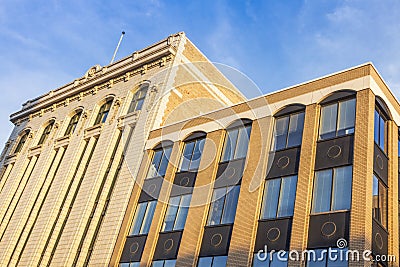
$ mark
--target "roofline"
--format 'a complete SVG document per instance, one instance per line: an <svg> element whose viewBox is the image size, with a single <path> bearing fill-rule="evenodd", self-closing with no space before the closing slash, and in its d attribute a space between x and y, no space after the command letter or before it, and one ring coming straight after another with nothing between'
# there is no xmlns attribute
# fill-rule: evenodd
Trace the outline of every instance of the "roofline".
<svg viewBox="0 0 400 267"><path fill-rule="evenodd" d="M313 79L297 84L277 90L257 97L247 100L228 107L225 107L205 113L195 117L183 120L154 129L150 132L153 132L170 127L185 122L198 118L204 117L210 114L214 114L226 109L241 105L245 103L251 102L255 102L258 100L286 91L295 89L295 88L323 80L339 74L344 74L342 73L353 71L360 68L366 67L370 67L374 71L375 71L377 75L383 83L386 88L397 103L399 110L400 108L400 103L388 86L380 74L375 67L372 62L365 62L365 63L332 73Z"/></svg>
<svg viewBox="0 0 400 267"><path fill-rule="evenodd" d="M29 100L22 104L22 109L10 115L10 120L14 122L19 119L24 117L33 112L50 106L58 100L55 99L63 95L75 94L101 83L106 79L109 79L119 74L124 71L137 67L147 62L158 58L164 54L173 54L177 51L172 47L172 43L185 37L185 32L178 32L167 37L145 48L134 52L130 55L105 66L96 65L90 68L83 77L78 78L73 81L37 97ZM88 71L93 68L100 68L96 73L96 77L87 79Z"/></svg>

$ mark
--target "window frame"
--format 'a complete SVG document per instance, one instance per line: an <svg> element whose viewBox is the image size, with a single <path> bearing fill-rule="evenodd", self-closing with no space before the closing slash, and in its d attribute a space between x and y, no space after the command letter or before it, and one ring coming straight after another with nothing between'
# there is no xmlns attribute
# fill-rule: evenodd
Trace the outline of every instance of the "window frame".
<svg viewBox="0 0 400 267"><path fill-rule="evenodd" d="M325 254L324 252L324 261L318 261L314 262L313 260L313 264L319 264L315 266L321 266L322 263L324 267L328 267L332 266L329 264L335 264L331 262L328 256L329 256L327 251ZM339 248L335 247L337 248L332 248L342 252L337 252L339 253L335 254L338 258L338 260L340 259L340 254L343 254L341 255L346 256L348 252L348 247L343 248ZM318 260L321 256L321 252L324 250L328 251L329 248L316 248L318 249L314 249L311 251L315 251L315 259ZM310 267L310 264L308 259L309 258L305 259L305 265L306 267ZM346 261L339 261L340 262L346 262L348 267L349 266L349 262L351 261L343 259ZM333 265L333 267L337 266L338 265ZM335 263L338 264L338 262Z"/></svg>
<svg viewBox="0 0 400 267"><path fill-rule="evenodd" d="M176 263L177 259L168 259L166 260L153 260L151 264L151 267L155 267L154 264L155 263L160 262L158 263L162 263L162 267L165 267L168 261L169 262L174 262L173 266L176 266ZM169 264L168 266L170 266Z"/></svg>
<svg viewBox="0 0 400 267"><path fill-rule="evenodd" d="M66 129L64 136L67 136L73 134L76 129L77 126L82 115L83 111L81 110L79 110L70 118L69 123Z"/></svg>
<svg viewBox="0 0 400 267"><path fill-rule="evenodd" d="M344 212L351 211L352 202L353 178L353 165L344 165L346 166L341 166L330 168L318 170L317 169L314 173L313 188L312 193L311 210L310 214L313 215L324 214L329 213ZM343 168L347 168L350 167L351 169L351 179L350 183L351 187L349 191L351 193L349 198L350 202L349 205L349 209L333 209L334 200L335 184L335 174L335 170ZM330 193L329 206L329 210L323 211L315 211L314 208L314 199L316 191L316 186L317 178L316 180L317 172L322 172L324 171L331 171L330 182Z"/></svg>
<svg viewBox="0 0 400 267"><path fill-rule="evenodd" d="M17 145L14 150L13 153L13 154L21 152L23 148L25 145L30 133L30 130L25 130L23 134L21 135L20 135Z"/></svg>
<svg viewBox="0 0 400 267"><path fill-rule="evenodd" d="M228 256L226 255L219 255L217 256L210 256L200 257L199 256L198 261L196 266L198 267L202 267L205 265L201 266L198 264L200 264L200 260L203 258L211 258L211 264L208 266L206 267L214 267L214 262L215 258L225 258L225 266L226 266L228 258Z"/></svg>
<svg viewBox="0 0 400 267"><path fill-rule="evenodd" d="M385 154L387 153L388 143L388 122L390 119L386 113L386 112L381 109L378 105L375 105L374 116L374 144L381 149L381 151ZM384 124L384 128L383 139L384 137L383 144L383 149L380 144L381 142L381 138L380 134L381 132L380 123L376 123L376 115L378 115L378 118L383 120ZM378 142L377 144L376 136L376 132L378 132ZM376 126L379 126L378 131L376 131Z"/></svg>
<svg viewBox="0 0 400 267"><path fill-rule="evenodd" d="M172 151L173 146L172 144L170 145L157 147L152 150L152 155L149 167L147 172L146 179L149 179L159 177L164 177L168 168L169 163ZM158 162L158 167L155 171L156 175L151 175L153 164L156 157L156 153L160 152L161 150L162 152L159 163ZM169 155L165 157L167 160L166 168L165 169L164 174L160 175L160 172L159 172L163 162L162 162L166 153L167 150L169 150Z"/></svg>
<svg viewBox="0 0 400 267"><path fill-rule="evenodd" d="M149 233L149 229L150 229L155 212L155 209L157 205L157 200L150 200L152 201L141 202L137 204L135 211L135 213L132 219L128 237L146 235ZM146 205L144 212L141 216L141 218L137 218L136 216L138 216L139 209L142 205ZM137 228L138 227L138 233L134 233L133 230ZM147 224L145 224L146 218L148 218ZM149 212L153 212L151 213L149 218ZM155 206L150 206L150 205L154 205Z"/></svg>
<svg viewBox="0 0 400 267"><path fill-rule="evenodd" d="M388 187L379 177L379 176L374 173L373 174L373 192L372 196L373 198L372 209L373 207L372 213L372 217L374 221L375 221L380 225L386 230L388 230L389 210L389 196ZM384 212L384 220L383 222L383 218L376 218L375 214L374 199L375 194L374 193L374 182L376 178L378 187L377 188L378 192L377 196L378 200L377 203L378 203L378 207L376 208L380 209L381 205L381 187L382 189L383 187L386 200L383 204L385 209ZM379 212L379 216L382 216L381 212L380 214Z"/></svg>
<svg viewBox="0 0 400 267"><path fill-rule="evenodd" d="M264 189L261 208L260 216L260 220L273 220L293 217L294 213L294 207L296 202L297 188L298 180L298 176L297 174L295 175L285 176L268 179L265 180ZM295 188L295 192L293 198L293 210L292 215L288 215L282 216L279 215L280 208L282 201L281 197L283 188L282 185L284 179L296 179L295 184L296 184ZM269 182L274 181L276 181L279 180L279 191L278 191L275 215L274 217L270 217L268 218L263 215L265 214L266 210L265 204L268 204L265 199L267 191L267 186Z"/></svg>
<svg viewBox="0 0 400 267"><path fill-rule="evenodd" d="M184 141L184 145L182 151L179 166L179 172L197 172L200 166L200 164L204 149L206 138L206 136L202 136L204 137L201 137ZM201 146L199 152L200 150L200 157L196 160L198 160L198 165L196 162L197 166L195 168L191 168L193 161L193 157L195 153L195 151L198 145ZM185 158L185 151L188 144L190 144L191 143L195 143L193 147L192 151L190 154L190 160L187 160L187 158ZM187 169L183 169L182 170L185 159L188 161L188 165ZM202 144L199 143L202 142Z"/></svg>
<svg viewBox="0 0 400 267"><path fill-rule="evenodd" d="M225 132L224 143L220 160L220 163L224 163L236 160L244 159L247 158L248 151L250 142L252 127L252 121L247 122L247 121L243 122L242 120L242 124L235 126L228 127ZM239 141L240 131L242 128L245 132L249 131L247 141L246 155L243 157L236 157L239 145L238 147ZM234 147L231 143L230 133L234 131L237 131L237 134ZM229 157L227 158L226 154L228 153L227 150L228 142L230 147L229 150Z"/></svg>
<svg viewBox="0 0 400 267"><path fill-rule="evenodd" d="M54 126L55 122L53 119L51 122L50 121L43 130L42 134L39 140L37 145L42 145L46 142L48 137L49 137Z"/></svg>
<svg viewBox="0 0 400 267"><path fill-rule="evenodd" d="M301 147L302 142L302 138L304 130L305 110L301 110L285 114L275 117L274 118L274 122L273 139L271 145L271 151L279 151L291 148L300 147ZM299 114L303 114L303 123L301 133L300 144L296 145L293 145L289 146L289 134L290 124L292 120L292 116L299 115ZM285 146L282 148L276 148L276 124L279 119L281 119L285 118L288 117L287 129L285 135L286 135L285 142Z"/></svg>
<svg viewBox="0 0 400 267"><path fill-rule="evenodd" d="M209 210L208 212L206 226L209 227L224 225L231 225L234 223L237 211L238 202L240 193L241 185L235 185L233 186L228 186L216 188L214 188L210 205L209 206ZM223 198L223 202L222 206L221 211L217 213L218 217L218 223L213 224L212 221L213 216L214 206L217 201L221 199L222 198ZM231 197L235 197L236 201L235 206L228 209L227 202L228 196L229 193L234 194L234 190L237 190L237 195L229 195ZM233 215L233 219L232 222L228 221L229 222L224 222L224 218L226 220L230 218L224 217L224 215L229 214L228 210L232 212L233 211L234 211ZM224 190L223 197L218 198L214 200L214 193L216 196L216 190Z"/></svg>
<svg viewBox="0 0 400 267"><path fill-rule="evenodd" d="M140 84L139 88L134 94L128 109L128 114L131 113L141 110L143 108L143 104L147 95L147 94L150 84L147 82ZM141 100L142 101L139 108L138 109L138 104Z"/></svg>
<svg viewBox="0 0 400 267"><path fill-rule="evenodd" d="M107 99L105 103L103 103L100 107L94 123L94 126L102 124L106 122L110 111L112 107L114 99L112 98L108 99Z"/></svg>
<svg viewBox="0 0 400 267"><path fill-rule="evenodd" d="M185 194L181 195L175 196L169 198L168 206L165 213L161 230L162 233L177 231L183 231L185 226L192 196L192 194ZM166 221L168 214L169 209L170 211L171 206L172 206L176 207L176 211L174 213L174 217L173 221L172 228L166 230ZM176 199L179 198L179 202L178 205L171 204L171 199ZM183 207L182 202L184 201L184 197L188 197L188 205ZM180 218L183 222L182 228L177 228L177 224L179 220ZM186 212L182 215L182 211ZM182 217L181 216L184 216L184 218Z"/></svg>
<svg viewBox="0 0 400 267"><path fill-rule="evenodd" d="M357 101L356 96L352 95L347 97L337 99L321 104L320 113L319 123L318 134L318 141L324 141L341 137L352 135L354 135L355 129L356 118L357 110ZM338 128L340 124L339 120L340 116L340 106L343 102L350 101L350 100L354 100L355 101L354 110L354 126L350 128L344 129L347 130L352 129L352 132L343 134L339 134L339 130ZM322 118L323 109L327 107L332 105L336 105L336 110L335 129L334 136L332 136L324 138L321 137L322 133L323 117Z"/></svg>

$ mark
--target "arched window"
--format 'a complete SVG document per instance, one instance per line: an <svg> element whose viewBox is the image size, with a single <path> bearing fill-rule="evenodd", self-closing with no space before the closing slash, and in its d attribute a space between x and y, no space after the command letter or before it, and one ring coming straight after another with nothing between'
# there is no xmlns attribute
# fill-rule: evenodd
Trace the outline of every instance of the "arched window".
<svg viewBox="0 0 400 267"><path fill-rule="evenodd" d="M324 100L321 104L321 116L319 134L319 139L324 140L354 133L356 105L355 92L346 90L336 92Z"/></svg>
<svg viewBox="0 0 400 267"><path fill-rule="evenodd" d="M105 122L108 116L109 112L110 111L113 100L111 99L109 99L108 101L101 106L98 114L95 121L94 125L100 124Z"/></svg>
<svg viewBox="0 0 400 267"><path fill-rule="evenodd" d="M148 172L147 178L163 177L165 176L171 153L173 142L169 143L168 141L163 144L161 144L157 146L153 149L153 155L151 164L149 169Z"/></svg>
<svg viewBox="0 0 400 267"><path fill-rule="evenodd" d="M38 145L42 145L47 139L50 134L52 129L54 125L54 121L53 121L49 123L45 128L42 134L42 135L39 140Z"/></svg>
<svg viewBox="0 0 400 267"><path fill-rule="evenodd" d="M25 144L30 132L31 131L25 131L25 133L21 136L17 145L15 149L14 153L19 153L22 149L24 145Z"/></svg>
<svg viewBox="0 0 400 267"><path fill-rule="evenodd" d="M304 124L304 117L305 105L294 104L287 107L275 114L275 123L273 139L272 146L273 151L285 149L302 145L301 144Z"/></svg>
<svg viewBox="0 0 400 267"><path fill-rule="evenodd" d="M71 118L65 133L65 136L72 134L75 130L76 128L82 113L82 110L80 110Z"/></svg>
<svg viewBox="0 0 400 267"><path fill-rule="evenodd" d="M223 156L221 162L225 162L233 160L246 158L250 136L251 130L251 126L252 120L240 120L228 127L224 145Z"/></svg>
<svg viewBox="0 0 400 267"><path fill-rule="evenodd" d="M391 119L390 115L390 111L382 99L377 96L376 99L375 109L374 120L374 140L376 144L380 147L382 151L387 152L387 121Z"/></svg>
<svg viewBox="0 0 400 267"><path fill-rule="evenodd" d="M128 113L134 112L142 109L143 103L145 99L147 91L149 87L149 83L145 83L141 85L139 89L135 94L133 98L129 108Z"/></svg>
<svg viewBox="0 0 400 267"><path fill-rule="evenodd" d="M198 170L204 145L205 143L206 133L202 132L197 132L188 137L184 142L184 147L183 152L181 157L180 170L181 172L186 171L190 171L195 172Z"/></svg>

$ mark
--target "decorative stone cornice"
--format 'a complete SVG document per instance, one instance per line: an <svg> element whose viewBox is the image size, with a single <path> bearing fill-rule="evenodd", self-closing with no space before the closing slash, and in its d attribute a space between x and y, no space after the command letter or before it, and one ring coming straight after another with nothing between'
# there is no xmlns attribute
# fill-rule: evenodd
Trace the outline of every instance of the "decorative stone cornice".
<svg viewBox="0 0 400 267"><path fill-rule="evenodd" d="M171 61L173 57L172 55L166 56L137 68L131 71L129 71L107 81L96 85L90 88L75 94L49 106L48 106L26 116L21 114L24 110L18 112L11 115L11 120L14 124L19 125L24 122L31 120L37 117L42 117L46 113L50 112L54 112L58 108L68 106L72 102L77 101L81 101L85 97L95 95L99 91L103 90L108 89L121 82L125 82L134 76L139 75L143 75L147 70L165 65L165 63ZM81 78L86 81L88 78ZM77 80L73 83L76 84ZM78 84L80 83L78 80Z"/></svg>

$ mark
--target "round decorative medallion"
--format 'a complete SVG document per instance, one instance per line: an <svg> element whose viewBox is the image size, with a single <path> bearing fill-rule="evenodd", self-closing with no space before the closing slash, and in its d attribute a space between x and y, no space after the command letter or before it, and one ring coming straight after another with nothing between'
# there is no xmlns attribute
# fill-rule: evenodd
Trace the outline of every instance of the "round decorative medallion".
<svg viewBox="0 0 400 267"><path fill-rule="evenodd" d="M281 233L279 229L275 227L271 228L270 228L267 233L267 239L272 242L276 241L277 240L280 238Z"/></svg>
<svg viewBox="0 0 400 267"><path fill-rule="evenodd" d="M327 152L327 156L332 159L339 157L342 153L342 149L341 147L337 145L334 145L330 147Z"/></svg>
<svg viewBox="0 0 400 267"><path fill-rule="evenodd" d="M376 157L376 162L378 167L382 170L384 166L382 157L378 154Z"/></svg>
<svg viewBox="0 0 400 267"><path fill-rule="evenodd" d="M150 184L148 187L148 194L151 194L155 192L157 187L156 184Z"/></svg>
<svg viewBox="0 0 400 267"><path fill-rule="evenodd" d="M279 168L283 169L285 168L289 165L290 161L289 157L285 156L283 156L279 158L277 162L278 169Z"/></svg>
<svg viewBox="0 0 400 267"><path fill-rule="evenodd" d="M168 251L172 249L174 245L174 243L173 239L167 239L164 243L164 250Z"/></svg>
<svg viewBox="0 0 400 267"><path fill-rule="evenodd" d="M179 183L180 186L184 186L184 187L188 185L190 181L189 177L182 177Z"/></svg>
<svg viewBox="0 0 400 267"><path fill-rule="evenodd" d="M236 171L235 168L231 167L228 167L225 171L225 175L227 178L231 178L235 175Z"/></svg>
<svg viewBox="0 0 400 267"><path fill-rule="evenodd" d="M131 254L135 254L139 249L139 243L137 242L135 242L131 244L130 248L130 252Z"/></svg>
<svg viewBox="0 0 400 267"><path fill-rule="evenodd" d="M336 233L337 227L335 223L333 222L326 222L322 225L321 230L321 232L323 236L328 237L330 237Z"/></svg>
<svg viewBox="0 0 400 267"><path fill-rule="evenodd" d="M219 246L222 242L222 241L223 238L221 234L217 233L218 234L214 234L211 239L211 245L215 247Z"/></svg>
<svg viewBox="0 0 400 267"><path fill-rule="evenodd" d="M384 244L383 239L380 233L376 233L375 238L374 237L377 247L380 249L382 249Z"/></svg>

